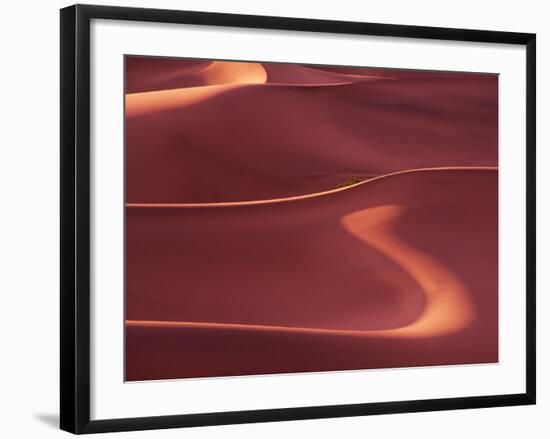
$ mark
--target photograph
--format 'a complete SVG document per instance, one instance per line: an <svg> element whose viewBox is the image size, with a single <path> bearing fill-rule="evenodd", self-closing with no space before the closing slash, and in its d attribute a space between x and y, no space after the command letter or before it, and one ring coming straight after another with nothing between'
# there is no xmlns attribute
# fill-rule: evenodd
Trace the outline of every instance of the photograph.
<svg viewBox="0 0 550 439"><path fill-rule="evenodd" d="M499 363L499 73L420 70L394 68L152 56L124 54L124 380L140 381Z"/></svg>
<svg viewBox="0 0 550 439"><path fill-rule="evenodd" d="M170 439L406 439L549 438L550 380L543 377L549 365L550 330L543 297L550 289L550 182L550 123L550 86L550 28L544 2L462 1L456 5L435 0L372 2L341 0L334 2L223 0L94 0L86 3L30 1L4 3L2 85L2 192L1 283L3 296L1 368L3 421L1 437L51 439L82 435L101 438Z"/></svg>
<svg viewBox="0 0 550 439"><path fill-rule="evenodd" d="M536 272L536 27L478 25L469 13L456 23L427 21L421 9L406 23L377 16L312 16L308 7L283 14L239 11L87 5L73 5L60 9L59 50L60 118L59 427L76 434L264 423L426 412L451 412L468 408L462 416L475 417L476 409L535 405L537 401ZM424 414L410 417L424 431ZM456 422L448 420L433 429L439 431ZM288 434L309 437L312 433L292 431ZM387 434L384 423L373 433Z"/></svg>

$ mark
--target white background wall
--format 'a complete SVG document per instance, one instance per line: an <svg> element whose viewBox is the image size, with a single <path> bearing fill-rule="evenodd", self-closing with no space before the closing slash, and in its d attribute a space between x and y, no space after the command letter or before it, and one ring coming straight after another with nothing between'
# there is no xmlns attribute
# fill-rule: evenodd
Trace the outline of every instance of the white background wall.
<svg viewBox="0 0 550 439"><path fill-rule="evenodd" d="M58 155L59 121L58 116L59 92L58 9L71 3L60 1L26 1L22 2L3 2L1 18L0 111L2 115L0 133L0 355L0 435L9 438L25 437L38 438L61 437L67 434L57 430L58 408L58 251L59 172ZM538 293L539 402L536 406L322 420L116 434L110 437L179 437L184 433L188 438L371 437L446 438L517 437L550 438L550 381L544 371L549 363L548 337L550 328L545 316L549 310L544 294L550 288L550 233L542 226L550 221L550 207L548 202L549 174L543 175L543 169L550 164L550 153L541 147L549 142L549 132L542 122L549 119L550 33L549 14L544 1L528 0L517 2L466 0L451 2L421 0L367 1L348 0L307 2L294 0L260 1L247 0L113 1L103 0L102 4L227 12L452 27L476 28L537 33L538 55L538 272Z"/></svg>

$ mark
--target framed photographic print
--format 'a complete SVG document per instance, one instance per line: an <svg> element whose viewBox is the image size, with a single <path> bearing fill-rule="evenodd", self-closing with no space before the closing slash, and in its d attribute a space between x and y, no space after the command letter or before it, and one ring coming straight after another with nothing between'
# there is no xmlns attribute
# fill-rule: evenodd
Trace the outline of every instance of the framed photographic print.
<svg viewBox="0 0 550 439"><path fill-rule="evenodd" d="M535 40L534 34L164 10L77 5L61 10L61 428L74 433L85 433L535 404Z"/></svg>

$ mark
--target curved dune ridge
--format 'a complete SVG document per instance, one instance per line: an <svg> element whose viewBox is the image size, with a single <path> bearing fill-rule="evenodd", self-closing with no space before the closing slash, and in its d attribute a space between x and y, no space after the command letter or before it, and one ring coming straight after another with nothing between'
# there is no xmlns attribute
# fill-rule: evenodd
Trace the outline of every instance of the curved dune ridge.
<svg viewBox="0 0 550 439"><path fill-rule="evenodd" d="M357 186L383 178L387 178L392 176L414 172L437 171L453 170L457 171L462 170L478 171L482 170L497 171L498 167L488 167L472 166L470 167L450 167L422 168L399 171L394 173L374 177L347 186L343 186L335 189L309 194L298 195L289 197L260 200L238 201L203 203L125 203L126 208L158 208L162 209L169 208L194 208L199 207L203 208L210 207L231 207L278 203L283 202L294 201L318 197L336 193L343 191L348 190L352 187Z"/></svg>
<svg viewBox="0 0 550 439"><path fill-rule="evenodd" d="M349 369L495 361L497 328L496 306L497 234L497 169L456 169L448 168L397 173L331 193L283 202L221 206L213 210L207 206L151 208L133 206L127 210L127 269L135 275L127 280L127 380L183 377ZM234 270L246 261L247 269L245 277ZM148 234L138 233L146 222Z"/></svg>
<svg viewBox="0 0 550 439"><path fill-rule="evenodd" d="M414 323L396 329L380 331L374 335L385 337L429 337L440 336L467 328L474 319L475 311L467 290L461 281L450 271L445 267L438 263L436 259L408 245L395 236L392 232L392 227L404 208L397 206L381 206L358 211L344 216L341 221L343 225L348 231L379 251L397 264L415 280L423 290L425 295L425 308L423 312Z"/></svg>

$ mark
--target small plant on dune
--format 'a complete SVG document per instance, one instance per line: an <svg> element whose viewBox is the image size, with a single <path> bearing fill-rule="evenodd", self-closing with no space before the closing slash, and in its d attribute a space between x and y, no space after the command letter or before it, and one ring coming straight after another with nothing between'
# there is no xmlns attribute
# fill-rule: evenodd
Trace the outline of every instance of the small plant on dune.
<svg viewBox="0 0 550 439"><path fill-rule="evenodd" d="M362 181L360 178L354 177L348 177L348 179L344 182L337 185L337 188L341 188L354 185L361 182Z"/></svg>

